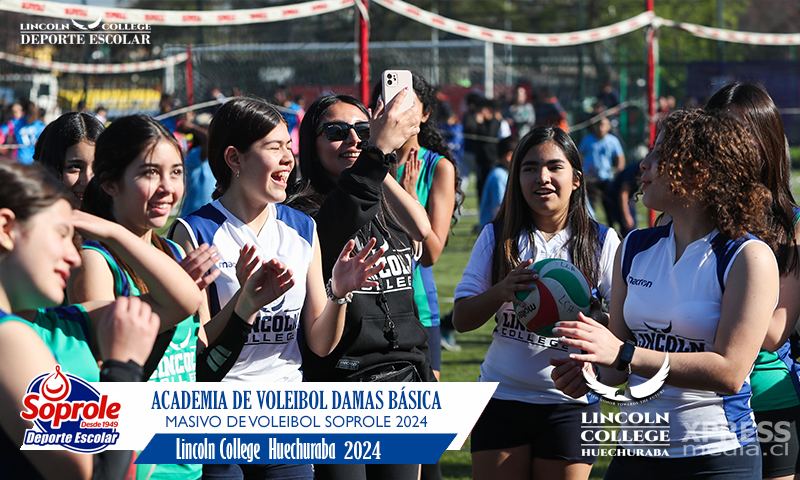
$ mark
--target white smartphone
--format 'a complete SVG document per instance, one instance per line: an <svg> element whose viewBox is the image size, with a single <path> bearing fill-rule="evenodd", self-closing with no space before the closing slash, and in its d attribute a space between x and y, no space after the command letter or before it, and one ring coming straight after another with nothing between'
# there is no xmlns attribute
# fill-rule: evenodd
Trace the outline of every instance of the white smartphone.
<svg viewBox="0 0 800 480"><path fill-rule="evenodd" d="M401 108L401 112L408 110L414 105L413 86L412 73L408 70L387 70L382 73L382 97L386 105L401 91L407 87L408 93L403 102Z"/></svg>

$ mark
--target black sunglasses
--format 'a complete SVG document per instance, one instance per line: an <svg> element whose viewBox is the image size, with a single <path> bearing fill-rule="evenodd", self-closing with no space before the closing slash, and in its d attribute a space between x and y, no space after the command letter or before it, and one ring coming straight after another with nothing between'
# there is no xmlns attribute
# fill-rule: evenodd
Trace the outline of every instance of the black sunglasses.
<svg viewBox="0 0 800 480"><path fill-rule="evenodd" d="M354 124L350 124L340 121L335 122L330 122L322 124L317 131L317 136L324 132L329 141L342 141L348 138L351 129L355 130L357 135L360 140L368 140L370 137L370 126L369 122L358 122Z"/></svg>

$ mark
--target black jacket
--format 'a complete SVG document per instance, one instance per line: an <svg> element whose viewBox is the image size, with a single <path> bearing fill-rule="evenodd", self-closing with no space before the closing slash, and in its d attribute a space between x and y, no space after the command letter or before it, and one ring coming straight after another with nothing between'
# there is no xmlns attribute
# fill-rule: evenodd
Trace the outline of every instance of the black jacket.
<svg viewBox="0 0 800 480"><path fill-rule="evenodd" d="M413 253L410 239L389 216L382 205L382 185L394 156L362 152L355 164L341 174L337 187L329 193L317 211L306 211L316 220L322 256L323 274L326 280L332 276L332 269L344 245L352 238L356 239L356 252L374 236L377 240L376 248L387 246L387 250L382 259L386 265L379 275L379 287L354 292L353 301L347 306L346 321L342 338L332 353L325 357L316 356L303 341L303 373L307 381L343 381L349 376L368 367L396 361L406 361L414 364L423 381L434 381L427 344L428 333L419 320L413 296L412 280L413 276L412 261ZM397 335L393 346L391 330L392 324Z"/></svg>

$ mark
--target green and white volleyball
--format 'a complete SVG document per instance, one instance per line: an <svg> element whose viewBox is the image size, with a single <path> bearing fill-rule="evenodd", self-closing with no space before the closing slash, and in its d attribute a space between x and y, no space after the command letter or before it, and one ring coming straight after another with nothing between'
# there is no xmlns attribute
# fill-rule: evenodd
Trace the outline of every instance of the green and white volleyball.
<svg viewBox="0 0 800 480"><path fill-rule="evenodd" d="M577 320L579 311L587 315L590 311L591 299L590 289L586 278L580 270L568 261L560 259L546 259L535 263L530 268L537 271L540 278L535 282L536 288L529 291L517 291L516 295L518 299L524 302L524 306L514 305L515 312L520 323L530 331L543 336L552 336L553 325L560 320Z"/></svg>

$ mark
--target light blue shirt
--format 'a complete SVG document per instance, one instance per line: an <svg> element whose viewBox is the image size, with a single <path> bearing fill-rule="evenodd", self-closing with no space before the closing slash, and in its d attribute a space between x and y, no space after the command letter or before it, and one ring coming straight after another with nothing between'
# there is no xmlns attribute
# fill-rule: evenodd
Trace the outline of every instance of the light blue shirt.
<svg viewBox="0 0 800 480"><path fill-rule="evenodd" d="M611 180L613 176L612 170L614 158L623 155L623 150L620 142L618 138L612 134L606 134L602 139L598 140L594 134L590 133L583 138L580 144L579 151L583 157L583 168L587 177L603 180Z"/></svg>
<svg viewBox="0 0 800 480"><path fill-rule="evenodd" d="M509 175L509 171L499 166L492 169L485 182L481 197L480 204L479 222L481 228L485 225L493 220L504 197Z"/></svg>

